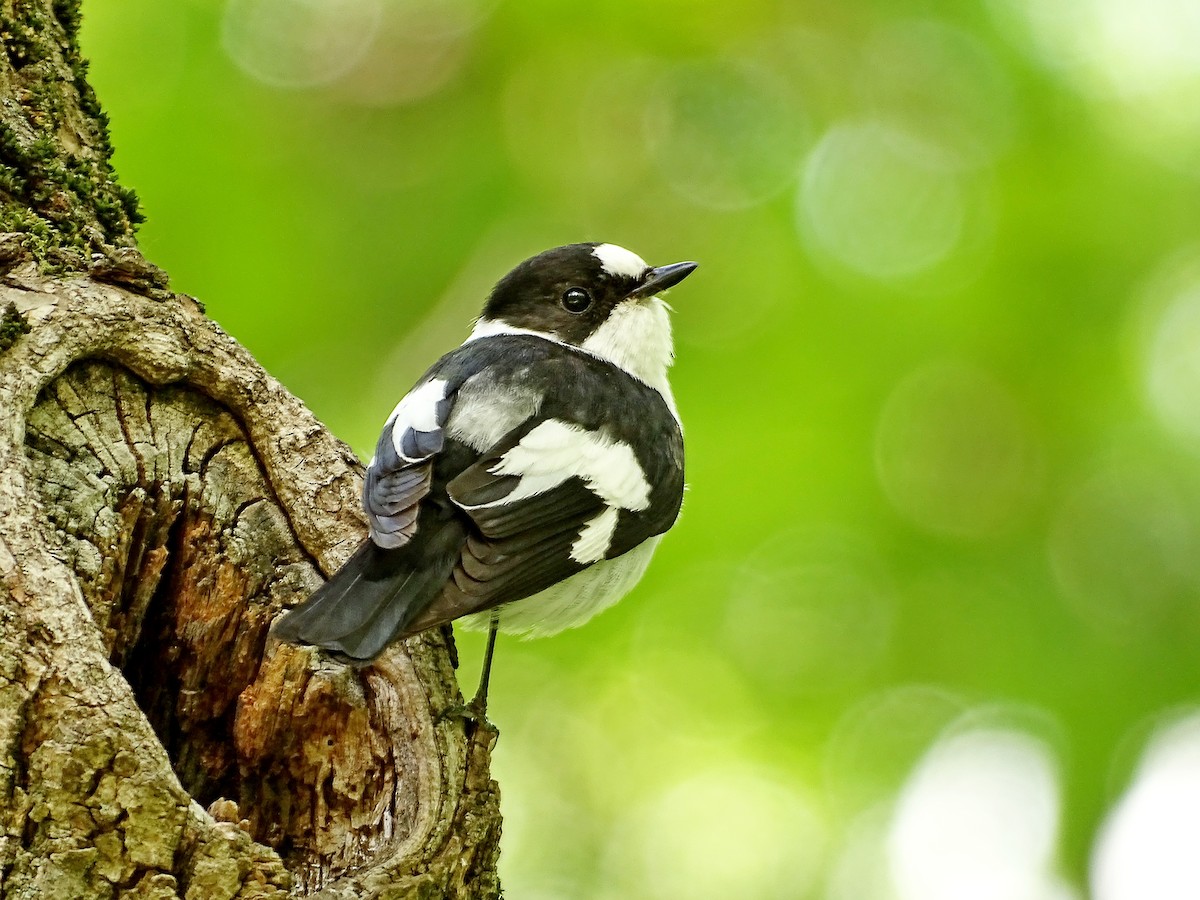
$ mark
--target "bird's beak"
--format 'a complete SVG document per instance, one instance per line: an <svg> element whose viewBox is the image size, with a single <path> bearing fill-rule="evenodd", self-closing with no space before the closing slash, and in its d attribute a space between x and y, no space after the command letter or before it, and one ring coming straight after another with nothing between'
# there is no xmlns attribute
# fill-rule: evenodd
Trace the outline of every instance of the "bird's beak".
<svg viewBox="0 0 1200 900"><path fill-rule="evenodd" d="M646 273L644 281L627 296L632 299L642 299L654 296L679 283L698 267L698 263L688 261L652 268Z"/></svg>

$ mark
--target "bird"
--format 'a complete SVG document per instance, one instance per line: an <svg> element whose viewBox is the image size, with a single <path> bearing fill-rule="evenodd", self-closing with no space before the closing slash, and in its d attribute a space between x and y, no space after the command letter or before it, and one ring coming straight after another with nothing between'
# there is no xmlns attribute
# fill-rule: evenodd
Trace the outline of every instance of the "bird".
<svg viewBox="0 0 1200 900"><path fill-rule="evenodd" d="M611 243L586 242L552 248L521 262L494 285L468 338L433 364L388 416L365 474L362 498L370 533L349 560L316 591L277 620L271 634L288 643L313 646L345 664L367 666L392 643L453 621L488 635L479 688L467 708L475 718L483 718L497 632L539 638L581 625L625 596L640 581L662 536L678 519L684 491L684 436L667 375L674 356L669 309L662 296L698 268L694 261L653 267L632 251Z"/></svg>

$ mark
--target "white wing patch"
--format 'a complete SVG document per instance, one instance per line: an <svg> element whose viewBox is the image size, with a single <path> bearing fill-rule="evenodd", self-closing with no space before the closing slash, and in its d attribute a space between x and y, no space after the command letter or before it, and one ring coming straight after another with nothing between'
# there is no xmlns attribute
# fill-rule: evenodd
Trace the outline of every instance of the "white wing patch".
<svg viewBox="0 0 1200 900"><path fill-rule="evenodd" d="M611 543L612 537L618 524L619 512L616 507L606 506L601 512L588 521L580 532L578 538L572 546L570 556L577 562L584 564L591 564L603 559Z"/></svg>
<svg viewBox="0 0 1200 900"><path fill-rule="evenodd" d="M616 275L634 278L641 277L650 266L636 254L622 247L609 243L603 243L594 248L592 252L600 261L603 270L610 275Z"/></svg>
<svg viewBox="0 0 1200 900"><path fill-rule="evenodd" d="M463 505L467 510L508 505L552 490L573 477L578 477L605 505L604 509L585 523L571 549L571 557L579 563L591 564L604 558L618 523L619 510L640 511L649 507L651 489L644 472L630 446L607 435L556 419L548 419L534 428L488 470L495 476L517 476L519 481L515 488L501 499L478 505Z"/></svg>
<svg viewBox="0 0 1200 900"><path fill-rule="evenodd" d="M520 484L499 503L506 504L553 489L572 477L580 477L590 489L608 505L633 511L644 510L649 504L650 487L631 447L626 443L560 420L548 419L533 429L492 468L492 474L520 476Z"/></svg>
<svg viewBox="0 0 1200 900"><path fill-rule="evenodd" d="M402 398L389 417L387 425L391 430L393 447L400 458L408 462L418 462L422 459L407 456L404 452L402 444L406 432L434 432L440 428L437 418L437 405L445 400L447 383L445 380L433 379L412 390Z"/></svg>

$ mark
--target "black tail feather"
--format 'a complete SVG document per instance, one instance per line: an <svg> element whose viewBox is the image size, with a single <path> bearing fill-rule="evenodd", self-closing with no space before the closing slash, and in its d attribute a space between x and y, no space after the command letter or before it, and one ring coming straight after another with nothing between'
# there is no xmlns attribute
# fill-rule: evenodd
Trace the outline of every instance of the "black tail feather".
<svg viewBox="0 0 1200 900"><path fill-rule="evenodd" d="M443 553L414 553L412 546L391 550L380 548L368 539L343 566L317 591L278 620L272 628L274 637L293 643L317 646L348 662L364 664L375 658L437 595L450 576L464 536L461 527L447 521L438 531L436 543L442 544Z"/></svg>

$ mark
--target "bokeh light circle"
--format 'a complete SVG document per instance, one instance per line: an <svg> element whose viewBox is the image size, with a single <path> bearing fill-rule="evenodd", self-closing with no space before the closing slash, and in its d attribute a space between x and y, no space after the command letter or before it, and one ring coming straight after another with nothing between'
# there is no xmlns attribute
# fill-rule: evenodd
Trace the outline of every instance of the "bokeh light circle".
<svg viewBox="0 0 1200 900"><path fill-rule="evenodd" d="M797 208L801 229L815 248L857 273L884 280L912 277L946 260L961 240L967 215L967 197L954 166L948 165L949 151L909 132L878 119L846 121L834 126L822 137L805 162Z"/></svg>
<svg viewBox="0 0 1200 900"><path fill-rule="evenodd" d="M1025 510L1040 488L1040 453L1023 411L1005 386L988 373L970 364L942 361L925 367L902 379L886 402L877 428L875 453L877 474L884 491L896 509L915 524L932 532L967 538L985 537L1003 529Z"/></svg>
<svg viewBox="0 0 1200 900"><path fill-rule="evenodd" d="M944 163L950 167L975 168L993 163L1011 144L1016 124L1012 84L989 48L967 31L935 19L920 19L893 23L879 30L869 41L863 53L861 89L874 114L930 141L933 148L948 148Z"/></svg>
<svg viewBox="0 0 1200 900"><path fill-rule="evenodd" d="M1095 102L1114 132L1131 144L1179 170L1195 175L1200 158L1200 53L1200 6L1192 0L1077 0L1071 3L1056 3L1043 0L991 0L994 18L1036 59Z"/></svg>
<svg viewBox="0 0 1200 900"><path fill-rule="evenodd" d="M889 868L886 847L887 828L891 811L890 804L880 803L852 821L843 831L837 853L833 858L826 879L822 900L898 900Z"/></svg>
<svg viewBox="0 0 1200 900"><path fill-rule="evenodd" d="M1200 831L1200 713L1195 712L1162 728L1152 739L1143 756L1130 788L1110 813L1097 838L1092 861L1091 881L1095 900L1190 900L1200 895L1200 856L1196 851L1196 839Z"/></svg>
<svg viewBox="0 0 1200 900"><path fill-rule="evenodd" d="M1171 466L1152 456L1128 453L1106 461L1068 493L1055 516L1047 542L1054 576L1070 605L1082 619L1114 639L1125 641L1167 626L1176 627L1190 621L1195 628L1200 611L1195 602L1200 581L1200 537L1186 486L1173 474Z"/></svg>
<svg viewBox="0 0 1200 900"><path fill-rule="evenodd" d="M1169 430L1193 443L1200 442L1200 357L1200 254L1194 250L1171 257L1151 279L1146 291L1143 317L1147 322L1143 364L1146 395L1152 409Z"/></svg>
<svg viewBox="0 0 1200 900"><path fill-rule="evenodd" d="M966 702L951 690L932 684L902 684L861 700L840 718L826 746L824 764L826 788L838 811L857 811L879 802L898 790L908 772L940 734L967 710Z"/></svg>
<svg viewBox="0 0 1200 900"><path fill-rule="evenodd" d="M469 56L472 34L493 11L495 0L385 0L380 24L365 56L338 83L338 92L361 104L379 107L415 103L433 95L447 86L461 71Z"/></svg>
<svg viewBox="0 0 1200 900"><path fill-rule="evenodd" d="M794 528L772 537L752 554L734 583L722 632L740 665L773 690L799 694L838 691L875 668L886 650L895 613L895 595L879 556L862 540L835 528Z"/></svg>
<svg viewBox="0 0 1200 900"><path fill-rule="evenodd" d="M501 99L502 124L508 158L529 187L541 194L572 197L564 214L578 213L578 209L618 203L626 215L650 181L662 192L661 176L656 172L643 136L646 103L656 90L665 64L655 58L631 56L599 60L583 70L577 64L583 49L569 41L542 54L533 54L513 65L506 78Z"/></svg>
<svg viewBox="0 0 1200 900"><path fill-rule="evenodd" d="M365 56L379 27L383 8L381 0L229 0L222 23L224 47L235 63L252 77L274 87L305 88L329 83L353 69Z"/></svg>
<svg viewBox="0 0 1200 900"><path fill-rule="evenodd" d="M1066 71L1078 87L1092 94L1145 99L1190 86L1200 88L1200 59L1195 50L1200 41L1200 7L1190 0L1078 0L1070 4L1049 3L1044 0L993 0L993 9L1005 24L1019 27L1037 55L1050 67Z"/></svg>
<svg viewBox="0 0 1200 900"><path fill-rule="evenodd" d="M616 896L663 900L687 897L696 900L725 900L734 896L784 900L807 895L817 878L826 840L825 828L811 800L802 791L764 771L739 765L712 768L678 782L630 811L615 831L609 853L609 883L623 888Z"/></svg>
<svg viewBox="0 0 1200 900"><path fill-rule="evenodd" d="M741 209L761 203L787 187L795 177L795 161L803 151L808 132L806 112L781 79L766 70L745 62L709 61L678 65L663 74L646 108L645 131L648 148L661 173L676 193L697 205L723 210Z"/></svg>
<svg viewBox="0 0 1200 900"><path fill-rule="evenodd" d="M950 733L933 746L911 775L898 800L887 839L889 866L899 900L1005 900L1049 897L1058 884L1052 868L1057 846L1060 801L1057 764L1049 747L1029 734L998 727L980 727Z"/></svg>

